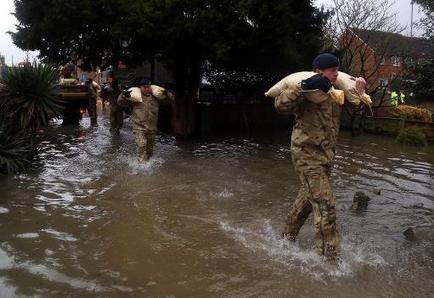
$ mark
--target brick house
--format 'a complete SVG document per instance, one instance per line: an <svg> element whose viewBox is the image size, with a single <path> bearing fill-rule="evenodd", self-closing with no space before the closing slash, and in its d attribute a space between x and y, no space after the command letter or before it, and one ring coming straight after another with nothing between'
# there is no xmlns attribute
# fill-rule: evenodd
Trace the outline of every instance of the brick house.
<svg viewBox="0 0 434 298"><path fill-rule="evenodd" d="M344 50L344 56L343 61L354 75L359 75L365 77L368 83L368 90L371 91L380 88L390 87L395 77L405 75L411 63L419 63L426 59L432 58L434 54L432 46L426 39L406 36L399 34L368 30L353 29L353 30L348 29L342 36L338 44L339 49Z"/></svg>

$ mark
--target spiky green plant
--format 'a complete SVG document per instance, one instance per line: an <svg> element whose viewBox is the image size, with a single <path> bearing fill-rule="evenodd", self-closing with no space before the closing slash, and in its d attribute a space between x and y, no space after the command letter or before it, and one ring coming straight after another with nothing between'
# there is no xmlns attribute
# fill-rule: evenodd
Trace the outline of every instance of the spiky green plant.
<svg viewBox="0 0 434 298"><path fill-rule="evenodd" d="M0 175L11 174L17 172L26 168L30 163L29 156L30 158L31 148L30 141L26 138L15 135L12 134L5 125L3 120L0 120Z"/></svg>
<svg viewBox="0 0 434 298"><path fill-rule="evenodd" d="M42 64L33 64L35 65L24 67L13 67L9 69L1 82L0 93L0 107L5 119L12 122L16 130L20 132L30 132L35 133L41 125L46 125L49 120L60 116L62 107L58 98L58 89L56 85L57 79L57 72L55 68L51 66Z"/></svg>

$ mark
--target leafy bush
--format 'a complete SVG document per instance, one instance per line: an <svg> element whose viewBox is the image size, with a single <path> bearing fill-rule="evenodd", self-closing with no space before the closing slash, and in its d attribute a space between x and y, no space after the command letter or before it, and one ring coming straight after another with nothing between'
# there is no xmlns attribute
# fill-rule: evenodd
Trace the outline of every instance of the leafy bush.
<svg viewBox="0 0 434 298"><path fill-rule="evenodd" d="M18 137L7 131L7 128L3 122L0 126L0 174L10 174L25 169L29 165L29 161L31 150L31 144L29 140L22 137Z"/></svg>
<svg viewBox="0 0 434 298"><path fill-rule="evenodd" d="M412 126L400 130L400 131L396 139L397 142L401 144L423 146L427 144L426 136L424 132L421 128Z"/></svg>
<svg viewBox="0 0 434 298"><path fill-rule="evenodd" d="M9 125L14 128L17 132L36 132L41 125L47 124L49 120L60 116L62 107L58 98L58 89L56 85L57 79L57 72L55 68L48 65L36 64L28 67L13 67L9 69L0 84L0 108L5 119L9 119Z"/></svg>
<svg viewBox="0 0 434 298"><path fill-rule="evenodd" d="M392 109L392 117L404 119L409 120L415 120L425 122L432 122L432 114L430 110L423 108L414 106L406 105L400 105L397 107Z"/></svg>
<svg viewBox="0 0 434 298"><path fill-rule="evenodd" d="M8 69L0 84L0 174L10 174L24 169L29 165L32 157L32 145L34 145L32 138L41 125L45 125L53 118L60 116L62 107L58 98L57 79L57 70L49 65L35 64L36 65L20 68L14 67Z"/></svg>

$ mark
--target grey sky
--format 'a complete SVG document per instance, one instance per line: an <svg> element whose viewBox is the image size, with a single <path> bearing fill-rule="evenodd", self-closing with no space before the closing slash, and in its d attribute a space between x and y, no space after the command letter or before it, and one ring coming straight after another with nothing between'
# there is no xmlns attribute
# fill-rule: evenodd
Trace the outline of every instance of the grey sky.
<svg viewBox="0 0 434 298"><path fill-rule="evenodd" d="M12 64L12 56L15 63L22 61L26 57L26 53L17 48L12 42L11 37L5 32L14 30L16 21L15 17L10 14L14 11L13 0L0 0L0 54L5 55L7 64ZM394 9L398 14L399 21L404 26L410 27L410 0L397 0ZM422 14L416 4L415 7L415 21L421 18ZM314 0L315 5L328 4L332 1L330 0ZM31 52L30 55L31 60L38 55L36 52ZM409 28L403 33L409 35ZM416 30L416 34L421 34L421 32Z"/></svg>

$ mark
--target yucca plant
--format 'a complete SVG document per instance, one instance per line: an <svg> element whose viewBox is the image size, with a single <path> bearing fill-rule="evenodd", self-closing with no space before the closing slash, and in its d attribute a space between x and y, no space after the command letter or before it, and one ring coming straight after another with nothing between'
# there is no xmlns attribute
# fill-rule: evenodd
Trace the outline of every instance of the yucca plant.
<svg viewBox="0 0 434 298"><path fill-rule="evenodd" d="M34 133L39 129L41 125L46 125L48 121L61 115L62 108L60 100L58 98L58 89L56 85L57 79L57 72L55 68L51 66L42 64L33 64L35 65L24 67L13 67L9 69L0 84L0 110L6 120L12 122L12 124L18 132L30 132Z"/></svg>
<svg viewBox="0 0 434 298"><path fill-rule="evenodd" d="M30 163L31 145L31 141L23 137L18 136L11 133L4 122L4 119L0 119L0 175L11 174L17 172L26 168Z"/></svg>

